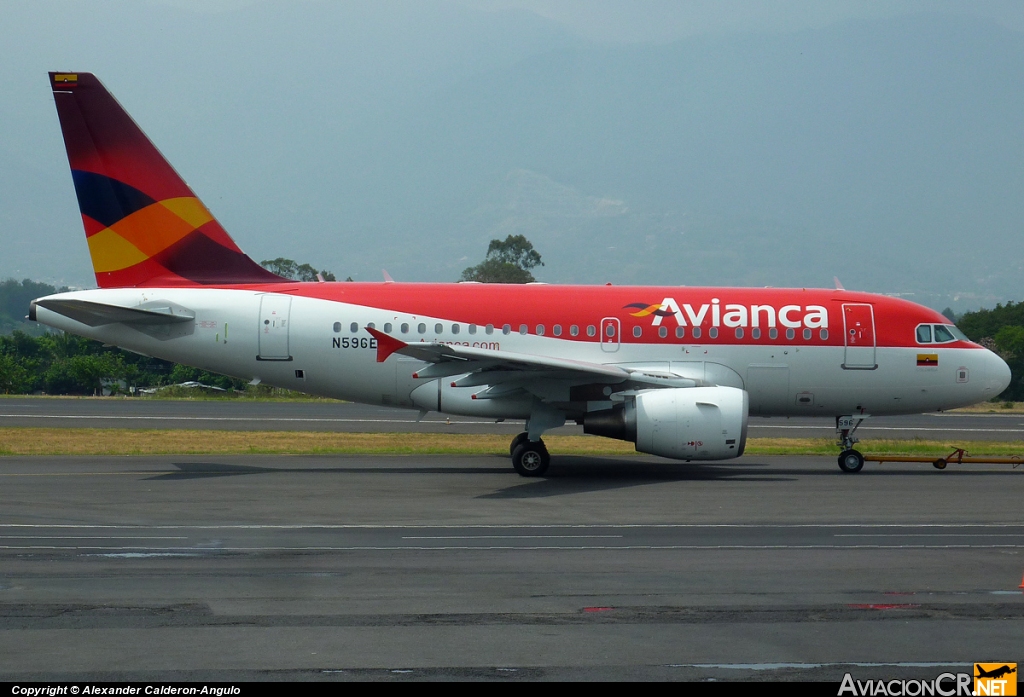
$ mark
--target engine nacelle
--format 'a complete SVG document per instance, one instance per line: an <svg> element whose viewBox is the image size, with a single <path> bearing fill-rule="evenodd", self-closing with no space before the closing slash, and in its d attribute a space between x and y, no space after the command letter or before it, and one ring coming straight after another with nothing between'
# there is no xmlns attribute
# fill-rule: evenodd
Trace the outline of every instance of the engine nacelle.
<svg viewBox="0 0 1024 697"><path fill-rule="evenodd" d="M715 460L739 457L745 449L749 403L747 393L739 388L717 386L651 390L642 392L615 409L587 414L584 420L584 432L635 442L637 451L677 459Z"/></svg>

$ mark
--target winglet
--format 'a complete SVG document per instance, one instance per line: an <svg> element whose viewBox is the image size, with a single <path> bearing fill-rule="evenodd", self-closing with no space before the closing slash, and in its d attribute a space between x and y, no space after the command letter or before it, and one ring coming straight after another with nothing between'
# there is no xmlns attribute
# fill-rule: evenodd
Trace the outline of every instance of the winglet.
<svg viewBox="0 0 1024 697"><path fill-rule="evenodd" d="M387 271L386 269L382 269L383 278L385 283L394 283L394 280Z"/></svg>
<svg viewBox="0 0 1024 697"><path fill-rule="evenodd" d="M836 275L834 278L835 286L836 290L845 290L845 289Z"/></svg>
<svg viewBox="0 0 1024 697"><path fill-rule="evenodd" d="M383 362L392 354L408 345L405 343L371 327L366 327L366 329L377 341L377 356L376 360L378 363Z"/></svg>

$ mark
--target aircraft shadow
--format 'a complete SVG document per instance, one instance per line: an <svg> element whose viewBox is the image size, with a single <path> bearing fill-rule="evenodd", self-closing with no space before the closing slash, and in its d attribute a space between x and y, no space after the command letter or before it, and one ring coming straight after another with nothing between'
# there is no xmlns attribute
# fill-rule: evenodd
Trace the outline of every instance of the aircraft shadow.
<svg viewBox="0 0 1024 697"><path fill-rule="evenodd" d="M625 459L598 458L582 456L555 456L547 473L542 477L518 481L515 485L476 498L485 499L537 498L632 487L665 482L692 481L738 481L783 482L792 481L796 478L778 470L766 471L768 464L746 463L742 466L732 465L726 466L701 463L654 463Z"/></svg>
<svg viewBox="0 0 1024 697"><path fill-rule="evenodd" d="M371 474L375 473L384 474L490 474L509 475L510 467L366 467L323 467L282 469L278 468L218 463L194 462L192 463L171 463L180 471L162 473L146 479L150 481L169 480L182 480L231 476L266 474Z"/></svg>

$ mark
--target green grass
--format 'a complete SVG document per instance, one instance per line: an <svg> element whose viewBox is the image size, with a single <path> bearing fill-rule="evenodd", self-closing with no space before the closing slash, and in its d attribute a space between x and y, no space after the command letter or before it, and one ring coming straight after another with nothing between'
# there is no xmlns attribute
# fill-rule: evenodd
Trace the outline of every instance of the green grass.
<svg viewBox="0 0 1024 697"><path fill-rule="evenodd" d="M124 429L54 428L1 428L0 433L0 456L49 455L263 454L445 454L508 455L509 436L492 434L370 433ZM754 438L747 441L746 455L786 455L837 456L839 450L832 439ZM625 456L636 454L632 443L584 435L561 436L554 435L544 438L552 454L577 454ZM939 456L948 455L954 444L947 441L865 439L856 446L864 454ZM973 455L1024 455L1024 442L962 441L954 445L965 448Z"/></svg>

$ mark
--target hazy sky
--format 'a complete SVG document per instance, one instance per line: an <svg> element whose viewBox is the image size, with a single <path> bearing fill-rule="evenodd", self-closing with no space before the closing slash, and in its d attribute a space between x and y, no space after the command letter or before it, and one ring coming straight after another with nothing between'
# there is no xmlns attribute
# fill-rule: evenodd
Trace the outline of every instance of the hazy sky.
<svg viewBox="0 0 1024 697"><path fill-rule="evenodd" d="M0 275L82 285L93 281L46 70L92 70L111 90L246 251L258 260L285 255L363 280L379 279L382 265L400 280L451 280L482 255L490 238L521 232L535 242L547 262L537 278L553 282L826 285L838 274L848 288L906 293L940 307L1020 299L1024 257L1024 132L1024 9L1021 1L891 0L887 2L611 0L383 0L348 2L321 0L41 0L0 3L0 96Z"/></svg>

